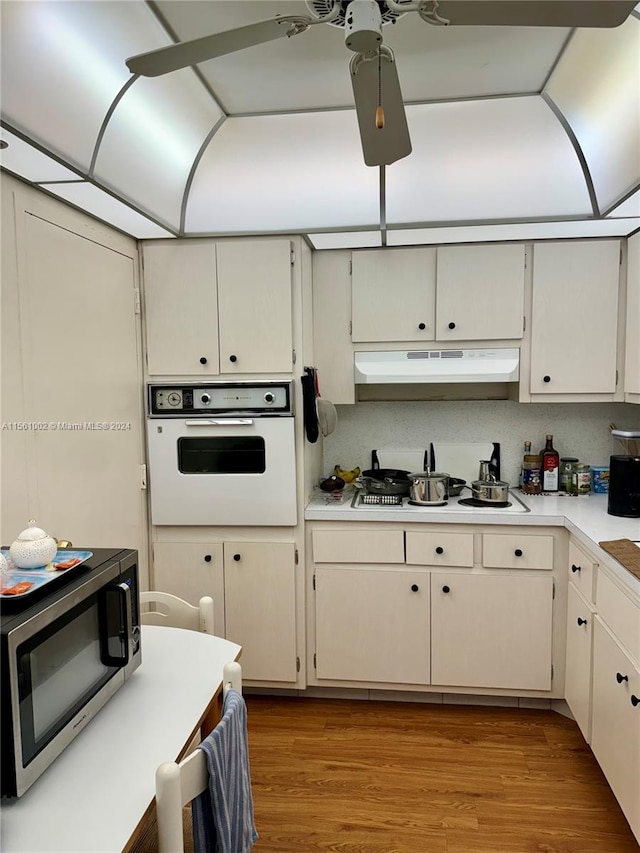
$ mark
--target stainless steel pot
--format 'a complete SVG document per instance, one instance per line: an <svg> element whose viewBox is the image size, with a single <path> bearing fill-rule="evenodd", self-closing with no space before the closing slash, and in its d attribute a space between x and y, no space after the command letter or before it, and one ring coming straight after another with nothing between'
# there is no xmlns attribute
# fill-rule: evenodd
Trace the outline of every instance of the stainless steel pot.
<svg viewBox="0 0 640 853"><path fill-rule="evenodd" d="M431 473L424 472L420 473L409 473L409 479L411 484L409 490L410 501L422 505L441 505L447 502L448 496L448 488L449 474L434 472Z"/></svg>
<svg viewBox="0 0 640 853"><path fill-rule="evenodd" d="M509 501L509 484L503 481L489 480L478 480L471 483L472 493L473 498L488 504L505 503Z"/></svg>

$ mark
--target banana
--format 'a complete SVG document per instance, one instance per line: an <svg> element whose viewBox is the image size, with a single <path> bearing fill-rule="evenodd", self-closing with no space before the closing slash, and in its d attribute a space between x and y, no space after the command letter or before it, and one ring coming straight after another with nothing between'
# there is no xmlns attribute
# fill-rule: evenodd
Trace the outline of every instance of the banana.
<svg viewBox="0 0 640 853"><path fill-rule="evenodd" d="M347 483L351 483L358 477L361 472L360 466L350 470L342 469L340 465L336 465L334 468L334 474L342 479Z"/></svg>

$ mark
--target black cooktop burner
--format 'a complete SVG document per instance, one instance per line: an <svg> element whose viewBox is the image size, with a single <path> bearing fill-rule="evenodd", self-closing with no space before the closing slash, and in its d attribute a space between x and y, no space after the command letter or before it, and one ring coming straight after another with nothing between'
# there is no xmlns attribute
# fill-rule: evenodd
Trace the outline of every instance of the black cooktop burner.
<svg viewBox="0 0 640 853"><path fill-rule="evenodd" d="M466 498L458 501L458 503L467 506L482 508L506 508L512 506L511 502L507 501L503 502L490 502L484 501L474 498Z"/></svg>

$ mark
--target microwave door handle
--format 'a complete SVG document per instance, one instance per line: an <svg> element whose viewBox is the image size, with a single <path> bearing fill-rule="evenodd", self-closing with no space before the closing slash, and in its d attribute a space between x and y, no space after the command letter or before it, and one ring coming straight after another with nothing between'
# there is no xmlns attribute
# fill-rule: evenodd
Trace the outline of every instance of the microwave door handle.
<svg viewBox="0 0 640 853"><path fill-rule="evenodd" d="M190 427L222 426L234 426L253 425L254 420L250 418L237 418L235 419L210 419L188 420L185 421L185 426Z"/></svg>
<svg viewBox="0 0 640 853"><path fill-rule="evenodd" d="M104 591L104 610L102 622L101 646L103 663L108 666L115 666L124 667L132 657L133 651L133 623L131 607L131 590L128 584L123 582L118 584L109 584ZM112 613L111 607L115 607L118 622L117 633L123 651L121 655L113 655L109 647L109 626L111 621L109 617Z"/></svg>

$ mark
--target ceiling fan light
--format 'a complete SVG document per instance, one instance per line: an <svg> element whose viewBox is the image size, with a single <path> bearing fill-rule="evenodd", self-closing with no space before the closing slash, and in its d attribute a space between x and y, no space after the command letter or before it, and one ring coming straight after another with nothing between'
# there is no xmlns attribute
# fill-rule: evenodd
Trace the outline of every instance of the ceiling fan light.
<svg viewBox="0 0 640 853"><path fill-rule="evenodd" d="M353 0L347 8L345 22L345 44L347 48L357 53L365 54L377 51L379 46L382 42L382 17L378 3L373 0Z"/></svg>

